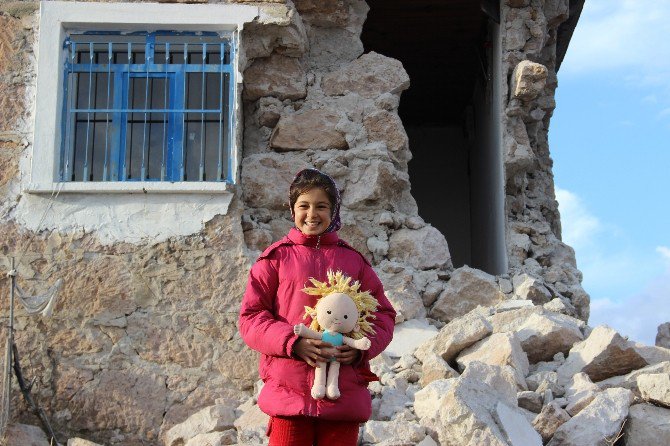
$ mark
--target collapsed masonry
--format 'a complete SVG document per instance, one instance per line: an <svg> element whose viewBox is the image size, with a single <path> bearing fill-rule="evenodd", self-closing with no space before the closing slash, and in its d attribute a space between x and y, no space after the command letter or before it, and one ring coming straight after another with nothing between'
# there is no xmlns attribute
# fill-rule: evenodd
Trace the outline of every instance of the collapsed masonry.
<svg viewBox="0 0 670 446"><path fill-rule="evenodd" d="M666 350L632 354L623 368L593 375L589 364L574 365L573 351L588 334L589 297L581 287L573 250L560 241L560 222L554 194L547 135L556 89L557 45L566 45L560 26L571 19L569 0L505 0L500 5L500 136L505 258L506 270L493 275L465 266L455 269L444 234L423 220L409 186L410 142L398 114L401 96L411 82L400 61L364 49L360 37L368 11L364 0L255 2L262 14L244 29L240 41L244 115L240 180L228 213L210 218L199 232L156 242L150 239L103 241L94 230L51 227L38 233L18 269L20 277L50 281L65 279L56 318L35 323L19 315L16 335L20 350L30 359L30 373L39 378L33 390L62 436L82 436L106 444L197 444L217 436L219 444L261 443L264 419L255 406L256 355L245 347L234 327L248 269L260 250L285 234L291 225L284 195L296 170L313 165L333 176L343 191L343 237L371 259L398 313L398 338L408 337L401 330L425 334L441 330L430 346L380 358L375 366L384 386L372 388L377 406L374 419L365 426L364 442L376 445L396 436L406 444L451 444L452 429L463 429L458 444L477 444L473 432L485 432L493 444L517 444L508 420L532 438L523 408L560 419L571 412L569 391L581 395L581 386L596 391L579 372L597 381L670 359ZM34 234L22 224L18 209L39 200L21 192L22 167L31 154L31 109L35 80L32 49L36 38L36 2L1 3L0 30L3 46L0 85L1 98L0 167L2 269L8 271L9 258L24 249ZM617 400L615 420L593 435L609 437L627 415L630 393L593 397L594 404ZM486 328L454 347L444 339L454 326L473 319ZM180 424L190 416L210 419L215 427L198 431ZM489 400L475 401L481 382L496 388ZM13 415L30 422L22 403L15 395ZM583 413L597 413L597 408L579 399ZM633 348L612 334L616 347L628 351ZM562 437L554 434L553 444L572 444ZM634 387L632 378L621 378L624 387ZM430 414L424 409L438 406L446 409ZM537 428L547 440L550 428ZM668 410L643 407L639 411Z"/></svg>

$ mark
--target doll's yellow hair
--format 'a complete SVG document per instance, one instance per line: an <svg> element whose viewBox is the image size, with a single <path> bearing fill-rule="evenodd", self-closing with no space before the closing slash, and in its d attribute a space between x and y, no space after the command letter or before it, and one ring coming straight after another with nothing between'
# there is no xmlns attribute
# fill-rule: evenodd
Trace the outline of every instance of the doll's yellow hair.
<svg viewBox="0 0 670 446"><path fill-rule="evenodd" d="M354 302L358 311L358 324L360 331L348 333L347 336L357 339L361 338L368 334L376 334L370 320L377 317L373 314L379 306L378 301L367 291L359 291L360 287L360 282L356 281L352 282L352 278L339 271L335 272L327 270L327 282L321 282L312 277L308 280L315 286L304 288L302 291L310 295L318 296L317 301L314 307L305 306L305 318L312 315L312 321L310 328L317 331L322 331L315 316L316 312L316 308L322 298L330 294L337 293L342 293L348 295Z"/></svg>

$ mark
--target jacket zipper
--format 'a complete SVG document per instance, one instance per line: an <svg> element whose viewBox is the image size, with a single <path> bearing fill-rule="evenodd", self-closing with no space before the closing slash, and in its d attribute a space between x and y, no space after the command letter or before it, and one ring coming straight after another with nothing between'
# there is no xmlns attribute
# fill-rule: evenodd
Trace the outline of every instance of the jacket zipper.
<svg viewBox="0 0 670 446"><path fill-rule="evenodd" d="M319 235L317 236L317 240L316 249L319 250L320 248L320 241L321 235Z"/></svg>

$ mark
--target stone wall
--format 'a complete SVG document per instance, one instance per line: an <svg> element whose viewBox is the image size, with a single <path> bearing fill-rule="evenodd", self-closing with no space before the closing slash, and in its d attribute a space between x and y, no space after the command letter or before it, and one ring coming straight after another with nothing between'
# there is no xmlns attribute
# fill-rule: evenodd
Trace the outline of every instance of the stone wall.
<svg viewBox="0 0 670 446"><path fill-rule="evenodd" d="M64 282L54 316L49 319L28 318L18 310L16 339L28 377L37 377L33 392L62 436L82 435L105 444L158 444L169 428L201 409L221 401L232 407L248 400L256 380L256 355L243 345L235 326L248 268L262 248L284 235L291 225L286 197L289 183L300 168L314 166L333 176L343 191L343 236L373 262L398 313L398 323L427 317L438 327L463 315L479 304L488 306L512 299L526 299L587 320L588 296L581 287L573 250L560 241L560 223L553 188L547 133L554 102L556 29L567 16L567 0L506 0L502 2L504 105L503 127L506 182L507 241L510 268L508 274L497 277L466 267L454 271L444 235L424 222L411 195L407 165L411 158L408 139L398 116L399 97L411 82L399 61L374 53L363 54L360 34L368 8L363 0L314 1L310 0L250 2L261 7L261 15L242 32L240 61L244 76L243 100L244 120L240 180L228 212L205 221L200 232L156 242L149 239L104 244L95 233L78 230L32 232L16 223L13 212L21 198L19 165L30 155L35 81L34 54L38 14L35 2L0 2L0 197L0 284L3 314L7 314L9 257L21 257L18 269L21 285L32 292L62 277ZM34 423L15 389L12 417Z"/></svg>

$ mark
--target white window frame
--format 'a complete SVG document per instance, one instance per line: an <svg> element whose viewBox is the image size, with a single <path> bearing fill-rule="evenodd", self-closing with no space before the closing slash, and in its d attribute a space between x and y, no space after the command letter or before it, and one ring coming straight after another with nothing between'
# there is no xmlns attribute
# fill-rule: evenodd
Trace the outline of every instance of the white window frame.
<svg viewBox="0 0 670 446"><path fill-rule="evenodd" d="M61 193L131 193L135 192L178 193L230 193L230 186L222 182L158 182L154 181L132 182L60 182L58 175L60 159L64 64L65 53L63 42L68 31L153 31L162 30L185 31L233 32L239 34L244 24L254 20L259 14L259 8L254 6L232 4L196 4L116 3L44 1L40 3L40 18L34 134L29 182L24 186L24 192L40 194L57 190ZM234 61L235 73L233 123L238 124L241 120L239 97L242 77L239 71L237 55ZM240 156L239 137L234 137L231 142L232 162L236 176Z"/></svg>

